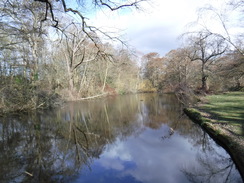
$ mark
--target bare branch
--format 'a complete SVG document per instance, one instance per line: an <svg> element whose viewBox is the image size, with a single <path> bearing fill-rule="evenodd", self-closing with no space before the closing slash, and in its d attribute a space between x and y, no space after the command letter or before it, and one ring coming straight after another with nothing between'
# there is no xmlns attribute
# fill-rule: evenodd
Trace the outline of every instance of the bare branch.
<svg viewBox="0 0 244 183"><path fill-rule="evenodd" d="M240 53L243 55L244 55L244 53L243 48L240 47L234 39L233 35L231 35L228 26L228 13L232 13L233 10L236 12L242 11L244 10L240 8L243 8L243 0L235 0L231 1L232 2L226 5L234 8L231 10L230 7L226 7L226 9L222 12L211 6L209 6L199 9L199 16L197 21L198 25L200 22L198 21L203 20L203 22L206 16L213 16L212 18L216 20L221 26L223 30L223 33L212 31L210 26L204 25L206 24L201 25L205 31L218 37L221 39L222 39L232 46ZM238 26L242 25L241 24L241 21L240 23ZM238 37L241 39L241 36Z"/></svg>
<svg viewBox="0 0 244 183"><path fill-rule="evenodd" d="M58 25L58 20L56 20L54 16L52 4L47 0L35 0L33 1L38 1L44 3L45 3L46 7L45 15L43 19L41 20L41 24L42 26L42 22L46 21L47 19L48 13L49 8L50 10L52 21L53 21L56 23L52 26L57 27Z"/></svg>
<svg viewBox="0 0 244 183"><path fill-rule="evenodd" d="M94 26L88 25L87 20L86 14L84 14L80 11L71 7L67 7L67 1L65 0L56 0L61 3L62 8L65 13L70 12L76 15L80 18L82 27L82 30L89 39L94 43L97 48L99 48L99 44L100 40L97 35L98 32L111 40L116 41L118 41L123 44L125 43L117 37L113 37L109 35L109 34ZM109 8L111 11L115 11L123 8L134 7L138 9L139 9L139 4L142 2L147 1L149 0L136 0L127 3L122 0L121 1L121 3L115 3L114 1L110 0L94 0L93 3L95 4L96 8L101 7L99 8L105 7ZM52 26L56 28L60 31L63 32L63 30L57 25L59 24L58 19L56 19L54 15L53 8L54 4L53 1L47 0L34 0L45 4L46 5L45 14L44 18L41 20L41 24L48 19L48 13L49 11L51 15L51 19L55 24ZM86 2L83 2L83 0L77 0L77 2L81 4L80 5L85 7Z"/></svg>
<svg viewBox="0 0 244 183"><path fill-rule="evenodd" d="M76 64L73 69L74 70L78 67L84 62L85 56L85 48L83 54L82 52L82 57L79 63Z"/></svg>
<svg viewBox="0 0 244 183"><path fill-rule="evenodd" d="M100 4L107 7L112 11L113 11L127 7L131 7L133 6L137 8L139 8L138 5L140 2L147 1L145 0L136 0L136 1L129 4L125 4L112 6L107 3L106 4L103 0L99 0L99 3L102 3ZM98 0L94 1L98 4ZM109 2L111 2L110 0Z"/></svg>

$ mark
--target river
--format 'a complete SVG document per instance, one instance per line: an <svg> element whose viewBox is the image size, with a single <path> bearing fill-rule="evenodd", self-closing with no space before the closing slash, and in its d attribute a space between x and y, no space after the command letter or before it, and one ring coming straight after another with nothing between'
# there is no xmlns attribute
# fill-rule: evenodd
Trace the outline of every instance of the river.
<svg viewBox="0 0 244 183"><path fill-rule="evenodd" d="M0 182L4 183L17 182L45 182L100 183L186 183L191 182L222 183L227 182L231 183L242 182L240 175L229 155L225 150L214 142L202 129L187 118L182 112L174 95L166 94L138 94L132 95L118 96L78 102L70 102L57 109L20 115L0 117Z"/></svg>

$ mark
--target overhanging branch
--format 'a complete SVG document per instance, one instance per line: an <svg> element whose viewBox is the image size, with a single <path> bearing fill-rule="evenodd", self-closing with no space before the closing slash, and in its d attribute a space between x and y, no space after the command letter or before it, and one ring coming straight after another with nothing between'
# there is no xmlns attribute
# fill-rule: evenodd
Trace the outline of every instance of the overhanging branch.
<svg viewBox="0 0 244 183"><path fill-rule="evenodd" d="M138 4L141 2L142 2L147 0L137 0L133 2L128 4L116 5L115 6L115 2L114 4L113 2L114 6L110 5L111 4L106 3L102 0L96 0L96 2L95 0L96 4L101 4L102 6L106 6L108 8L112 11L113 11L127 7L134 7L139 8ZM110 1L109 1L110 3L112 2Z"/></svg>

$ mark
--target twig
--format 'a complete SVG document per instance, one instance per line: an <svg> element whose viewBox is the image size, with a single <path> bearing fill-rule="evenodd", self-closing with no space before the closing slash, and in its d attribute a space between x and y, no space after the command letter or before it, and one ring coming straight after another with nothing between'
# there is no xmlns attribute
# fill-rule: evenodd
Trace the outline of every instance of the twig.
<svg viewBox="0 0 244 183"><path fill-rule="evenodd" d="M26 171L24 173L32 177L33 177L33 174L30 173Z"/></svg>

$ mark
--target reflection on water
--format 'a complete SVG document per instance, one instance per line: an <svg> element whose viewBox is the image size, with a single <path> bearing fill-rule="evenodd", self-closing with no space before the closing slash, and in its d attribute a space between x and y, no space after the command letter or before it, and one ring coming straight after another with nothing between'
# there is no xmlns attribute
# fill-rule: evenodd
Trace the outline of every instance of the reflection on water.
<svg viewBox="0 0 244 183"><path fill-rule="evenodd" d="M229 155L196 125L187 119L181 112L173 95L141 94L115 97L99 100L70 103L61 108L54 111L46 111L41 114L32 114L15 117L11 116L0 119L0 182L90 182L143 183L158 183L165 182L169 183L182 182L215 182L243 182Z"/></svg>

